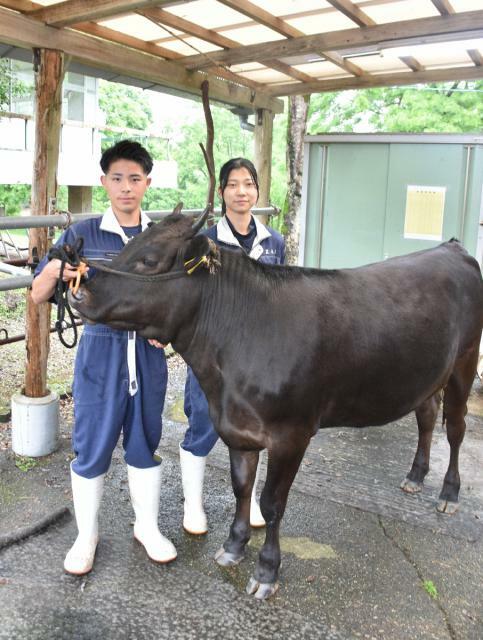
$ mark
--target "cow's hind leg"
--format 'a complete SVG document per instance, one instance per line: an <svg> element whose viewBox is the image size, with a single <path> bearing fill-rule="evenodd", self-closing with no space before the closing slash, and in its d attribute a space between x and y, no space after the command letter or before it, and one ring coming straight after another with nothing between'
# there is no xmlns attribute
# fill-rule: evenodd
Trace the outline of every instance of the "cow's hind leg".
<svg viewBox="0 0 483 640"><path fill-rule="evenodd" d="M411 469L401 484L401 489L408 493L416 493L422 491L424 479L429 470L430 454L432 435L438 412L441 399L441 395L439 391L429 398L418 407L415 412L418 426L419 437L418 438L418 445Z"/></svg>
<svg viewBox="0 0 483 640"><path fill-rule="evenodd" d="M230 566L238 564L244 558L246 545L250 538L251 531L249 522L250 514L250 501L257 468L259 455L259 451L241 451L230 448L231 478L236 501L236 510L234 519L230 529L229 536L215 555L216 562L223 566Z"/></svg>
<svg viewBox="0 0 483 640"><path fill-rule="evenodd" d="M254 576L250 578L247 587L247 593L254 594L256 599L266 599L275 593L278 588L278 576L281 557L280 553L279 532L280 523L284 513L289 491L302 459L309 441L304 438L299 442L294 442L289 438L283 443L276 443L268 452L268 462L266 483L262 492L260 504L262 513L266 523L266 535L264 543L260 551Z"/></svg>
<svg viewBox="0 0 483 640"><path fill-rule="evenodd" d="M474 379L479 351L478 345L457 362L444 391L443 410L446 421L447 437L450 447L450 456L449 465L444 480L437 507L438 512L453 514L458 508L458 499L460 487L460 480L458 464L459 451L466 429L465 416L467 412L467 401Z"/></svg>

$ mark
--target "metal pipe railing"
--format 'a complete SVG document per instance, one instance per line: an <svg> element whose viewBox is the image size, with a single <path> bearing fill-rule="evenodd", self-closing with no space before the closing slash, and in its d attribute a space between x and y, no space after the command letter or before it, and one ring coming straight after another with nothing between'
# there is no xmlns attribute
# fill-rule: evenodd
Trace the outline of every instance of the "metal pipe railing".
<svg viewBox="0 0 483 640"><path fill-rule="evenodd" d="M53 214L45 215L0 217L0 230L23 229L49 227L56 227L65 228L76 222L102 216L102 213L80 213L73 214L69 212L61 212ZM254 215L262 215L266 216L275 215L280 211L275 207L253 208ZM172 210L162 210L160 211L146 211L147 215L153 220L160 220L172 213ZM204 209L186 209L181 212L187 215L198 215L202 213ZM221 209L214 209L214 215L221 215Z"/></svg>
<svg viewBox="0 0 483 640"><path fill-rule="evenodd" d="M30 287L32 283L33 279L33 275L28 275L24 276L18 276L11 278L4 278L0 279L0 292Z"/></svg>

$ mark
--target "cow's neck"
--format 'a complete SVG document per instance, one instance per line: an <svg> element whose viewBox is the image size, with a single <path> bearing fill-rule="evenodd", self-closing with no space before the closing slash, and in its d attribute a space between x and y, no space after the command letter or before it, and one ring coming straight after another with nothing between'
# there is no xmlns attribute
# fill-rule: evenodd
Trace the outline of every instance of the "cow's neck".
<svg viewBox="0 0 483 640"><path fill-rule="evenodd" d="M181 333L185 339L189 336L189 343L174 345L198 376L208 371L211 376L224 365L219 360L219 354L233 347L236 342L248 342L253 334L252 322L260 322L260 316L253 313L253 307L259 308L263 318L262 307L266 306L266 281L256 276L257 265L248 258L232 251L221 250L221 270L216 275L204 274L200 285L202 289L196 311L196 321L190 333Z"/></svg>

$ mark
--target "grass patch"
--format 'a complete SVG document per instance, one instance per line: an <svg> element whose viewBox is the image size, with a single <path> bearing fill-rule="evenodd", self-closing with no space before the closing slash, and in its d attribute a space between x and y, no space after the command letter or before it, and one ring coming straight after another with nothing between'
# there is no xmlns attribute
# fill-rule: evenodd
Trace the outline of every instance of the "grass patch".
<svg viewBox="0 0 483 640"><path fill-rule="evenodd" d="M437 589L433 581L429 580L425 580L423 583L423 587L430 597L436 600L439 596Z"/></svg>
<svg viewBox="0 0 483 640"><path fill-rule="evenodd" d="M17 320L25 318L26 300L25 290L13 290L11 291L7 291L1 292L0 299L0 320L4 321Z"/></svg>
<svg viewBox="0 0 483 640"><path fill-rule="evenodd" d="M32 469L39 465L39 459L33 458L26 456L21 456L19 455L15 457L15 465L19 470L23 472L27 472Z"/></svg>

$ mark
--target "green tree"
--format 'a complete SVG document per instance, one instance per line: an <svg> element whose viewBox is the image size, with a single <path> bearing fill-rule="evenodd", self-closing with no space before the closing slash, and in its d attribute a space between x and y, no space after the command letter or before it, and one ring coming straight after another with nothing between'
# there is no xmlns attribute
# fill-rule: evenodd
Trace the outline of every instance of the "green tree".
<svg viewBox="0 0 483 640"><path fill-rule="evenodd" d="M10 59L0 59L0 110L5 111L10 111L12 99L18 97L28 94L31 88L21 81L16 78ZM0 206L5 207L5 211L7 215L17 215L24 207L29 205L30 199L30 185L16 184L14 185L0 185Z"/></svg>
<svg viewBox="0 0 483 640"><path fill-rule="evenodd" d="M106 116L106 126L124 127L141 130L146 130L153 121L152 114L148 99L141 89L122 84L100 81L99 84L99 106ZM115 142L117 139L106 142Z"/></svg>
<svg viewBox="0 0 483 640"><path fill-rule="evenodd" d="M309 133L367 131L404 132L460 132L481 131L483 127L483 81L471 82L462 82L435 84L405 88L376 88L364 90L312 95L308 129Z"/></svg>

